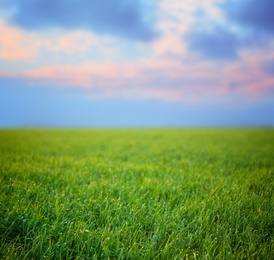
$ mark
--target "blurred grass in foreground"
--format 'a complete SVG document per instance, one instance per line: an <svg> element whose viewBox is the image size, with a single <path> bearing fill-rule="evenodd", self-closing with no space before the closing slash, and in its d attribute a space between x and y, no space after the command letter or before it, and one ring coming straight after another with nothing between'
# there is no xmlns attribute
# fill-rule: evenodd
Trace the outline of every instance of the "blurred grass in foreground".
<svg viewBox="0 0 274 260"><path fill-rule="evenodd" d="M274 131L270 129L206 130L130 130L0 130L0 259L176 259L273 259L274 255Z"/></svg>

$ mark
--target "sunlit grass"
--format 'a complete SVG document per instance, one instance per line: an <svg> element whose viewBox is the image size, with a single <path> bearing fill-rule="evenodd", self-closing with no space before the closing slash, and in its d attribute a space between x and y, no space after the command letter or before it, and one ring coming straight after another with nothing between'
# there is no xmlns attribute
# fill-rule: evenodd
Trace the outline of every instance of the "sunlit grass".
<svg viewBox="0 0 274 260"><path fill-rule="evenodd" d="M274 255L274 200L273 196L274 178L274 130L248 130L243 130L4 130L0 131L0 240L0 259L180 259L272 259Z"/></svg>

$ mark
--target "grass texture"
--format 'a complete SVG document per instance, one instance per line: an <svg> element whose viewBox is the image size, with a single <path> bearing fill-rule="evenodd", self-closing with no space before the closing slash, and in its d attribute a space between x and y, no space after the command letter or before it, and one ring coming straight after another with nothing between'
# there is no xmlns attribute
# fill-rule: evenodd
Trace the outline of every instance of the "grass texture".
<svg viewBox="0 0 274 260"><path fill-rule="evenodd" d="M172 129L138 129L120 130L0 130L0 259L274 259L274 131L270 129L199 129Z"/></svg>

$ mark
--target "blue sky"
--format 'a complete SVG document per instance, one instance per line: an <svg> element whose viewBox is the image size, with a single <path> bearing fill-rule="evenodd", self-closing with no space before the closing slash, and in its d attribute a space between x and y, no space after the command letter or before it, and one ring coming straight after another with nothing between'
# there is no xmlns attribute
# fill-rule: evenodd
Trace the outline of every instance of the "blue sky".
<svg viewBox="0 0 274 260"><path fill-rule="evenodd" d="M0 127L192 127L243 127L274 126L274 19L271 11L274 7L272 0L165 0L159 1L129 0L19 0L0 0Z"/></svg>

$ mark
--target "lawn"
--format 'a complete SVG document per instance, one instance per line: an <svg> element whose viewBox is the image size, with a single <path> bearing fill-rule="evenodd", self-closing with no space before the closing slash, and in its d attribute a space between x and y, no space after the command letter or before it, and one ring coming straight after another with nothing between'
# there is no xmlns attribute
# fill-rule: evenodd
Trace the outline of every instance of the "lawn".
<svg viewBox="0 0 274 260"><path fill-rule="evenodd" d="M274 259L274 130L270 129L116 129L108 130L18 130L0 130L0 259Z"/></svg>

